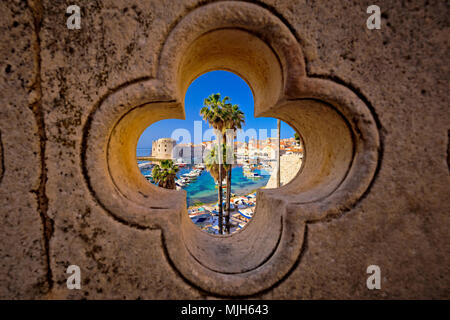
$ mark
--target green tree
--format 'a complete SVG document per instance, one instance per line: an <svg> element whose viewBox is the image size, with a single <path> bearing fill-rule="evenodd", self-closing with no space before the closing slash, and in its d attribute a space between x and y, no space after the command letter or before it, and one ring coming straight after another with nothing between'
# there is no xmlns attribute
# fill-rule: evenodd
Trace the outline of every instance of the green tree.
<svg viewBox="0 0 450 320"><path fill-rule="evenodd" d="M219 182L219 170L218 151L217 146L214 146L213 148L209 150L205 157L205 164L206 168L210 173L213 178L216 182ZM222 169L222 173L226 171L226 164L222 163L221 165Z"/></svg>
<svg viewBox="0 0 450 320"><path fill-rule="evenodd" d="M295 141L299 144L301 144L301 140L300 136L296 131L294 134Z"/></svg>
<svg viewBox="0 0 450 320"><path fill-rule="evenodd" d="M227 213L225 226L228 233L230 233L230 222L231 180L232 163L223 163L227 153L225 145L231 145L231 154L234 155L234 145L235 131L242 128L245 121L244 113L240 110L238 105L229 104L230 98L225 96L222 100L221 95L218 93L209 96L204 102L204 107L201 109L200 114L206 122L216 130L216 136L222 138L222 148L223 152L222 157L217 163L213 163L210 159L209 170L211 174L218 182L219 189L218 193L219 203L219 232L223 234L223 218L222 195L222 188L223 172L226 172L227 195L226 198L226 209ZM220 156L217 151L215 153L216 157ZM210 157L214 152L209 153ZM229 131L231 134L226 135ZM217 174L217 177L213 176Z"/></svg>
<svg viewBox="0 0 450 320"><path fill-rule="evenodd" d="M152 171L152 175L153 179L158 186L168 189L176 189L175 178L176 180L176 174L179 170L178 166L174 165L172 160L162 160L159 165L155 165Z"/></svg>
<svg viewBox="0 0 450 320"><path fill-rule="evenodd" d="M207 123L215 129L217 138L223 138L225 130L225 114L224 105L228 104L229 97L224 97L222 100L220 93L212 94L204 100L203 107L200 111L200 114ZM222 187L223 166L222 165L223 161L223 157L219 157L217 163L211 163L210 171L212 176L216 169L217 171L218 191L219 223L219 233L223 235L223 226ZM221 146L223 146L223 142L222 140Z"/></svg>
<svg viewBox="0 0 450 320"><path fill-rule="evenodd" d="M225 120L225 130L231 130L232 135L226 133L227 146L231 146L232 150L231 151L234 156L234 141L236 130L241 129L245 122L245 118L244 113L240 110L238 105L234 105L227 103L224 107L225 112L224 116ZM226 164L227 175L226 184L227 185L226 204L226 218L225 225L227 233L231 233L230 222L231 210L230 206L231 198L231 188L232 168L232 164ZM228 141L229 138L232 141Z"/></svg>

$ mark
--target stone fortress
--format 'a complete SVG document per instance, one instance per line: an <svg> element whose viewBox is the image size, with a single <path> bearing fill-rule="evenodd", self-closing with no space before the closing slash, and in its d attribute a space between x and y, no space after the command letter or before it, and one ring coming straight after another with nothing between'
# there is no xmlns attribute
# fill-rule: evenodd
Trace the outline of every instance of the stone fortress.
<svg viewBox="0 0 450 320"><path fill-rule="evenodd" d="M152 158L163 159L173 159L174 157L173 152L174 154L174 148L176 144L176 140L169 138L161 138L152 142L152 155L151 153Z"/></svg>
<svg viewBox="0 0 450 320"><path fill-rule="evenodd" d="M210 299L235 297L265 299L449 299L450 205L448 58L449 9L446 1L376 1L382 12L380 29L367 29L367 2L266 0L250 1L169 1L115 0L82 2L81 29L69 30L66 25L67 1L1 1L0 130L0 299ZM183 100L188 86L197 76L212 70L228 70L238 74L249 83L254 95L256 117L277 117L302 133L305 150L301 172L282 188L259 190L255 216L245 229L228 237L211 237L188 221L184 191L164 190L148 183L136 167L136 144L142 132L154 122L169 118L185 119ZM81 289L69 290L66 285L68 266L77 264L81 271ZM381 290L369 290L366 284L369 265L378 265L381 271Z"/></svg>

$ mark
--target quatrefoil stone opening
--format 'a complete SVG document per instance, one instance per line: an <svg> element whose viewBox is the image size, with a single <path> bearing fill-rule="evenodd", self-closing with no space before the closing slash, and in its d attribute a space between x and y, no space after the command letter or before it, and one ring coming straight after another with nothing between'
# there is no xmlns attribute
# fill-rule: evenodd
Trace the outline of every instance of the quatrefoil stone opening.
<svg viewBox="0 0 450 320"><path fill-rule="evenodd" d="M282 21L267 10L254 4L237 2L220 2L199 7L187 14L170 32L160 53L158 65L148 78L139 79L119 87L93 107L84 131L82 168L92 195L110 216L132 228L145 229L161 229L162 241L168 259L187 282L217 296L248 296L269 288L286 278L292 268L299 261L304 243L305 224L339 216L357 203L369 187L378 165L379 139L376 123L367 105L349 88L329 80L308 77L305 70L305 60L299 42ZM256 212L251 222L240 232L227 236L214 236L201 231L190 220L187 214L184 192L159 188L147 182L136 166L136 145L143 131L154 122L164 119L185 117L183 102L186 91L192 81L202 74L214 70L228 70L242 77L252 89L255 105L255 115L281 119L301 133L306 149L302 171L289 183L279 188L258 191Z"/></svg>

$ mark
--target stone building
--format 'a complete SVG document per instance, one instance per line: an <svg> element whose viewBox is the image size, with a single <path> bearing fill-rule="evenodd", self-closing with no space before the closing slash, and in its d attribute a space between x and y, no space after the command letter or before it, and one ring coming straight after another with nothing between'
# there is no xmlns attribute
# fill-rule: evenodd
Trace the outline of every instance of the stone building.
<svg viewBox="0 0 450 320"><path fill-rule="evenodd" d="M192 143L186 144L178 144L174 147L173 154L174 159L181 162L190 164L199 163L203 163L204 152L206 148L206 144L204 143L196 145Z"/></svg>
<svg viewBox="0 0 450 320"><path fill-rule="evenodd" d="M367 29L367 6L360 1L294 1L290 0L226 1L195 0L165 1L120 0L82 1L81 29L67 29L66 20L67 0L0 1L0 141L0 299L198 299L242 297L265 299L371 299L450 298L449 258L450 224L449 126L448 9L447 1L376 1L382 12L380 29ZM302 134L305 151L301 172L279 189L258 190L256 214L245 229L228 237L211 237L188 220L185 191L165 190L148 183L136 165L136 146L142 132L153 123L167 118L185 119L184 95L195 77L212 70L228 70L239 74L253 88L255 116L280 118ZM66 285L68 266L77 264L81 270L81 290L69 290ZM378 265L381 271L381 290L369 290L366 284L369 265Z"/></svg>
<svg viewBox="0 0 450 320"><path fill-rule="evenodd" d="M152 156L153 158L162 159L174 159L174 153L173 153L176 142L174 139L168 138L161 138L152 142Z"/></svg>

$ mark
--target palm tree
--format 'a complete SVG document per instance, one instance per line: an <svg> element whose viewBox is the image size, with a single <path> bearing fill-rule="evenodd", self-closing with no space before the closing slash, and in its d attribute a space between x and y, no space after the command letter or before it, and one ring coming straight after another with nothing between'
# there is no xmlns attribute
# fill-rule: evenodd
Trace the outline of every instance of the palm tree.
<svg viewBox="0 0 450 320"><path fill-rule="evenodd" d="M301 144L301 140L300 135L296 132L295 131L294 136L296 143L300 145Z"/></svg>
<svg viewBox="0 0 450 320"><path fill-rule="evenodd" d="M218 158L219 158L218 153L218 146L214 146L206 155L205 160L205 164L206 168L210 173L214 180L218 183L219 193L219 200L218 204L219 210L219 215L218 219L219 225L219 233L223 234L223 212L221 216L222 200L222 192L219 190L222 189L221 176L220 172L224 172L228 169L225 168L226 165L222 163L220 165ZM225 151L223 149L223 154Z"/></svg>
<svg viewBox="0 0 450 320"><path fill-rule="evenodd" d="M216 182L219 182L219 170L218 153L217 146L215 146L206 154L205 161L205 166L206 168L210 173L213 178ZM222 163L221 165L222 171L222 172L226 171L226 165Z"/></svg>
<svg viewBox="0 0 450 320"><path fill-rule="evenodd" d="M176 174L179 170L178 166L174 165L172 160L162 160L160 165L155 165L152 171L152 176L154 181L161 187L168 189L176 189L175 178L176 178Z"/></svg>
<svg viewBox="0 0 450 320"><path fill-rule="evenodd" d="M225 127L227 131L231 129L233 133L233 137L227 136L227 138L232 138L231 145L234 152L234 139L236 130L241 129L245 122L245 118L244 113L240 110L238 105L227 104L224 106L225 112ZM230 206L231 198L231 188L232 164L226 164L227 175L226 184L227 184L226 205L226 219L225 225L227 233L231 233L230 222L231 210ZM227 141L228 146L229 141Z"/></svg>
<svg viewBox="0 0 450 320"><path fill-rule="evenodd" d="M240 110L238 105L229 104L230 98L225 96L221 101L221 97L219 93L210 95L207 99L204 100L204 107L201 109L200 114L216 131L216 136L221 135L223 144L227 144L227 130L232 130L233 132L232 141L234 141L235 130L240 129L245 122L244 113ZM230 223L229 225L230 215L231 187L231 176L232 164L223 164L222 161L226 156L226 149L223 145L223 153L221 158L218 152L219 160L217 164L218 165L210 164L210 171L212 175L217 169L217 179L213 176L218 182L219 189L218 193L219 203L219 232L223 234L223 219L222 196L222 174L225 169L227 176L227 185L226 208L227 213L226 218L226 229L229 234L230 232Z"/></svg>
<svg viewBox="0 0 450 320"><path fill-rule="evenodd" d="M200 114L207 123L214 128L216 132L216 136L218 140L223 137L224 133L225 123L225 113L223 108L225 104L227 104L229 97L224 97L222 100L220 93L212 94L204 100L204 107L200 110ZM223 235L223 226L222 189L222 174L223 170L222 161L223 157L218 154L219 158L218 165L218 175L217 179L218 183L218 191L219 221L219 233Z"/></svg>

